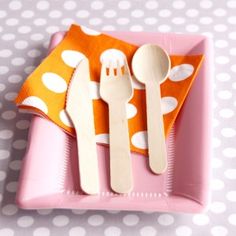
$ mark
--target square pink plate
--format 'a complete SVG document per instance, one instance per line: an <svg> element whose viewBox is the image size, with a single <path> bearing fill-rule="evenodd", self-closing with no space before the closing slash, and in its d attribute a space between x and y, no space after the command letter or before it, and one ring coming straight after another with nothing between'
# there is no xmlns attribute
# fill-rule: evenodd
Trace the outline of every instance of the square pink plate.
<svg viewBox="0 0 236 236"><path fill-rule="evenodd" d="M204 62L179 115L167 141L169 167L166 173L162 175L154 175L149 171L146 157L136 154L132 154L132 158L134 181L134 189L130 194L118 195L111 191L109 181L109 148L97 144L99 163L100 185L100 192L98 196L85 195L80 188L75 138L69 136L53 123L39 116L33 116L29 132L28 145L23 163L16 200L19 207L27 209L52 208L102 209L111 210L169 211L176 212L202 212L209 203L209 183L210 175L209 171L211 128L211 87L212 49L210 40L204 36L196 35L189 35L153 33L135 33L113 32L108 34L123 40L139 45L146 43L160 44L170 55L186 55L205 54ZM51 38L50 50L56 46L64 37L64 33L57 33Z"/></svg>

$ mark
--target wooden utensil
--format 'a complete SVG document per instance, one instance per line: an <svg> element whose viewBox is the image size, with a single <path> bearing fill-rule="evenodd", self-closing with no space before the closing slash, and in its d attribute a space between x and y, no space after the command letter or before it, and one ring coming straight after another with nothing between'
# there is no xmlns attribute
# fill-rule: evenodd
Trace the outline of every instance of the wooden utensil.
<svg viewBox="0 0 236 236"><path fill-rule="evenodd" d="M106 72L106 64L104 61L102 64L100 86L100 94L103 100L108 103L109 109L109 131L110 139L109 137L110 145L110 175L111 187L115 192L122 193L128 193L133 188L132 169L130 151L128 124L126 110L126 105L133 95L133 90L131 82L131 78L127 62L125 59L124 68L124 74L118 61L116 65L116 76L115 74L113 65L110 62L108 74Z"/></svg>
<svg viewBox="0 0 236 236"><path fill-rule="evenodd" d="M164 82L168 76L170 69L170 59L167 53L163 49L156 45L147 44L140 47L135 53L132 60L132 66L133 72L135 76L140 82L145 84L146 92L147 118L148 140L149 164L150 168L154 173L159 174L163 173L167 167L167 155L166 151L164 129L162 112L161 111L161 104L160 83Z"/></svg>
<svg viewBox="0 0 236 236"><path fill-rule="evenodd" d="M66 111L70 118L73 123L76 133L78 153L79 168L80 178L81 187L84 192L88 194L97 194L99 191L99 184L98 163L96 146L94 122L93 107L92 101L90 97L90 92L89 85L90 79L89 66L89 62L87 58L84 58L79 64L76 68L74 73L71 79L67 93L66 104Z"/></svg>

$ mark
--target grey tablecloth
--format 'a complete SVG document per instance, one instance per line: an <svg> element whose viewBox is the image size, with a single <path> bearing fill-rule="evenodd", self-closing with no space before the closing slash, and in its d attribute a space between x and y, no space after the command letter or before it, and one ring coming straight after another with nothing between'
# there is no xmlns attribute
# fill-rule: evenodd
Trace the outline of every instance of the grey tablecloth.
<svg viewBox="0 0 236 236"><path fill-rule="evenodd" d="M47 0L37 1L29 0L19 1L15 0L9 1L0 0L0 142L0 236L23 235L47 236L52 235L107 235L111 236L126 235L141 235L145 236L164 235L190 236L209 235L217 236L236 235L236 154L235 141L236 131L235 112L236 66L235 62L236 50L236 1L232 0L224 1L202 0L182 1L184 0L170 1L163 0L155 1L143 1L139 0L129 1L108 0L104 1L69 1ZM214 39L215 59L214 98L214 119L212 124L214 128L213 141L214 150L212 160L212 203L207 213L194 215L135 212L81 211L65 210L36 210L27 211L18 209L14 202L21 161L25 151L30 115L26 114L19 114L12 102L23 81L46 54L47 45L51 34L59 30L66 30L73 21L100 30L150 31L200 33L208 35Z"/></svg>

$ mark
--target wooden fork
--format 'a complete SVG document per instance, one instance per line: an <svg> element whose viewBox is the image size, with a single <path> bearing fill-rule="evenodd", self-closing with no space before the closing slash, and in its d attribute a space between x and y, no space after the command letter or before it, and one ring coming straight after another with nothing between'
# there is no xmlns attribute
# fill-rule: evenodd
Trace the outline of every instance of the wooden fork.
<svg viewBox="0 0 236 236"><path fill-rule="evenodd" d="M115 67L112 63L109 64L108 73L107 72L107 68L105 62L102 63L101 75L100 84L100 94L103 100L108 104L109 110L109 127L110 159L110 179L111 187L115 192L122 193L127 193L132 190L133 185L132 170L130 151L128 124L126 110L127 103L131 99L133 95L133 91L131 79L127 61L124 59L124 68L123 72L118 60Z"/></svg>

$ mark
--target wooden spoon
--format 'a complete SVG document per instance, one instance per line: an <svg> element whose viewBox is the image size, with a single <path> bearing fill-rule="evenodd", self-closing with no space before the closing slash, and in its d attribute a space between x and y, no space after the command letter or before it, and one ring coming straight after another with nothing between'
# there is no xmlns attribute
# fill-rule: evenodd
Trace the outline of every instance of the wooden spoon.
<svg viewBox="0 0 236 236"><path fill-rule="evenodd" d="M166 170L167 166L167 155L165 143L164 127L163 122L163 118L161 110L161 103L160 84L167 79L170 69L171 62L169 57L167 53L159 46L150 44L147 44L140 47L135 53L132 60L132 66L133 72L135 76L140 82L145 84L146 90L147 119L148 139L149 165L152 171L157 174L161 174Z"/></svg>

